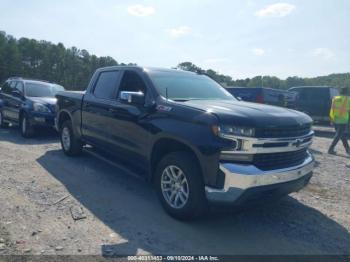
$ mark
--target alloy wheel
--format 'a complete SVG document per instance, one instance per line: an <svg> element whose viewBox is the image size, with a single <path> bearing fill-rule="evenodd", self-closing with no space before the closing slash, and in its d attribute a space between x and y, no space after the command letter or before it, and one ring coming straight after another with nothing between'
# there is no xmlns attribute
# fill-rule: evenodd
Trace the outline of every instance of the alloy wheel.
<svg viewBox="0 0 350 262"><path fill-rule="evenodd" d="M61 136L62 140L62 144L65 150L68 151L70 150L71 143L70 134L70 129L69 131L68 127L64 127L62 131L62 135Z"/></svg>
<svg viewBox="0 0 350 262"><path fill-rule="evenodd" d="M185 173L177 166L172 165L166 167L163 172L161 178L161 189L164 197L167 203L173 208L179 209L185 206L188 201L189 195L189 185Z"/></svg>

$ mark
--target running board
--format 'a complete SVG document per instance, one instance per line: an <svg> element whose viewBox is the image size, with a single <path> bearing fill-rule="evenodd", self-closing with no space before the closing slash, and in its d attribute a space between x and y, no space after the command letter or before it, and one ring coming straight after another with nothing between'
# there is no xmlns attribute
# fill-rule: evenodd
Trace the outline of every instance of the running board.
<svg viewBox="0 0 350 262"><path fill-rule="evenodd" d="M128 175L135 177L142 180L145 180L145 176L143 176L134 172L121 163L117 163L117 162L112 160L107 157L102 155L95 151L94 150L92 147L85 147L84 146L83 151L92 156L95 157L100 160L107 163L108 164L119 169L124 172Z"/></svg>

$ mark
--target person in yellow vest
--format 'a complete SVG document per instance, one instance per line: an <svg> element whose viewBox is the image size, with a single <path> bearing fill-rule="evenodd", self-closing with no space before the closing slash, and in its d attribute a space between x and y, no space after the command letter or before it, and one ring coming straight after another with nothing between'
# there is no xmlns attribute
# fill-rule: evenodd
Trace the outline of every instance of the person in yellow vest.
<svg viewBox="0 0 350 262"><path fill-rule="evenodd" d="M349 94L350 96L349 88L341 88L340 95L333 98L330 113L330 121L334 124L336 132L334 139L328 151L329 154L337 154L334 150L337 143L341 140L343 144L348 155L350 155L350 148L347 139L346 131L349 124L350 104L350 99Z"/></svg>

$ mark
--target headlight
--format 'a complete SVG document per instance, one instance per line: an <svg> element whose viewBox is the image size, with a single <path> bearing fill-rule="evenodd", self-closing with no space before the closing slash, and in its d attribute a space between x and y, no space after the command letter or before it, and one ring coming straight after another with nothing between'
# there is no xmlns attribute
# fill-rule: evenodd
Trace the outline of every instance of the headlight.
<svg viewBox="0 0 350 262"><path fill-rule="evenodd" d="M40 103L34 103L33 106L34 111L42 113L48 113L50 112L49 108L44 105Z"/></svg>
<svg viewBox="0 0 350 262"><path fill-rule="evenodd" d="M218 127L218 135L225 138L225 137L234 136L253 137L255 134L255 130L254 128L250 128L233 126L222 125Z"/></svg>

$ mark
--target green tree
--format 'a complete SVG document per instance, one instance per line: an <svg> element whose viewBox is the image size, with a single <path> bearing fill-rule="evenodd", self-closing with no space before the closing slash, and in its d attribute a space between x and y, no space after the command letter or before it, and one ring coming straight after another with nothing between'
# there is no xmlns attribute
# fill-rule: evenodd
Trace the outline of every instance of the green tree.
<svg viewBox="0 0 350 262"><path fill-rule="evenodd" d="M62 43L56 45L46 41L38 41L33 39L21 38L18 40L13 37L8 35L4 32L0 32L0 81L3 82L9 77L14 76L18 76L37 79L41 79L58 83L64 86L68 89L77 90L85 89L91 76L96 69L100 67L119 65L112 57L98 57L94 55L90 55L87 50L80 50L75 47L66 49Z"/></svg>

